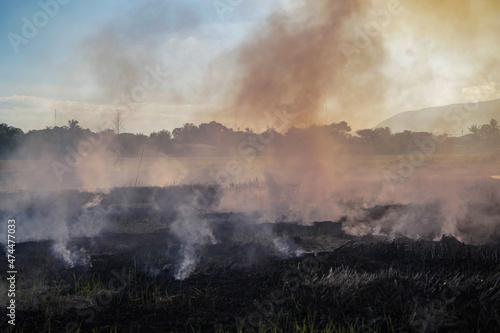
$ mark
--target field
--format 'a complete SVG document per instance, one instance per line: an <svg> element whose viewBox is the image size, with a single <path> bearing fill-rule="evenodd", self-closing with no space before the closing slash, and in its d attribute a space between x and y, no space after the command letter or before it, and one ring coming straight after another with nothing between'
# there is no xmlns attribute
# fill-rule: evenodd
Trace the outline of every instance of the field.
<svg viewBox="0 0 500 333"><path fill-rule="evenodd" d="M308 248L299 256L284 252L265 239L241 240L232 239L220 244L209 246L199 254L199 268L187 279L180 281L173 278L174 257L179 246L166 234L158 233L147 235L107 235L97 240L77 239L72 245L85 250L89 260L88 265L66 268L52 256L49 242L21 244L18 250L18 261L22 263L20 270L18 323L12 331L23 332L43 331L122 332L156 331L161 332L251 331L316 332L495 331L500 325L498 246L466 246L451 238L437 242L402 239L386 242L348 237L336 233L335 223L297 230L281 229L296 236L282 239L286 244ZM235 238L245 238L249 235L234 235Z"/></svg>
<svg viewBox="0 0 500 333"><path fill-rule="evenodd" d="M182 184L194 184L218 181L210 172L225 171L230 163L237 162L241 167L241 171L231 175L230 182L235 184L252 182L257 178L261 180L265 171L271 168L280 169L283 163L270 154L264 154L249 162L244 156L193 157L145 157L142 162L137 158L117 158L108 156L95 158L88 158L73 171L64 174L61 182L56 176L52 167L53 160L0 160L0 185L3 191L46 191L77 188L87 190L100 190L108 188L139 185L140 186L168 186ZM424 158L423 163L415 168L415 176L429 177L429 173L447 174L450 169L468 178L488 177L499 174L500 154L477 155L467 154L462 155L432 154ZM408 161L409 156L387 155L338 155L331 162L336 177L386 182L385 174L387 171L397 174L403 160ZM291 157L291 161L305 159L301 156ZM139 176L137 176L140 163ZM89 160L90 164L84 164Z"/></svg>
<svg viewBox="0 0 500 333"><path fill-rule="evenodd" d="M270 183L246 173L226 186L203 184L164 184L160 186L117 187L104 190L62 189L47 191L5 191L0 194L0 220L16 219L16 232L20 239L16 245L16 326L7 325L5 315L0 324L2 331L15 332L255 332L495 332L500 328L500 181L490 177L498 174L498 163L485 156L433 156L394 191L403 199L397 202L368 197L379 190L385 171L401 162L396 156L349 159L350 172L342 175L340 191L362 185L362 191L343 196L334 193L323 201L336 204L310 208L313 203L298 195L305 190L292 182L280 193ZM410 188L437 183L441 187L457 180L467 184L463 204L466 210L455 218L454 235L443 235L456 198L436 202L402 196ZM176 159L190 165L189 173L203 174L208 168L221 169L229 159ZM5 308L8 304L7 259L0 262L0 303ZM3 173L29 175L29 161L12 169L4 166ZM138 159L121 161L121 171L130 169L131 179ZM264 158L252 165L255 169L271 167ZM145 160L145 170L156 162ZM311 219L312 216L332 216L327 219ZM7 231L2 229L1 238L7 239ZM251 200L271 192L260 201ZM1 253L5 256L8 248L4 246ZM298 194L285 196L286 191Z"/></svg>
<svg viewBox="0 0 500 333"><path fill-rule="evenodd" d="M345 235L338 224L329 222L317 223L307 227L293 224L262 225L259 232L247 230L240 224L245 217L232 214L207 216L220 243L207 246L197 253L198 266L191 276L181 282L173 277L180 245L168 232L142 233L109 233L93 238L75 238L66 246L80 257L71 268L59 260L50 241L22 243L17 248L17 259L22 273L18 283L19 321L14 332L59 331L138 332L148 328L153 331L213 331L256 330L313 332L376 331L493 331L499 324L500 271L497 245L470 246L449 237L437 242L424 240L414 241L401 237L390 242L378 240L372 237L358 238ZM159 216L142 216L162 224Z"/></svg>
<svg viewBox="0 0 500 333"><path fill-rule="evenodd" d="M0 304L0 333L63 332L71 333L175 332L341 333L370 332L500 332L500 42L500 0L473 1L325 0L102 1L41 0L37 1L2 1L0 13L4 13L0 71Z"/></svg>

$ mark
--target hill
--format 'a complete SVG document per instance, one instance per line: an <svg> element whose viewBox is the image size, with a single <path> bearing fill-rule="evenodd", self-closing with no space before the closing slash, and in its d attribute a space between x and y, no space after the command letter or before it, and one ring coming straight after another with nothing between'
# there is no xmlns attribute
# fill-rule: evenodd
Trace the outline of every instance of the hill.
<svg viewBox="0 0 500 333"><path fill-rule="evenodd" d="M382 127L390 127L393 133L400 132L407 130L418 132L439 132L439 129L449 134L461 134L462 129L467 134L469 127L473 124L479 125L488 123L490 119L496 119L500 121L500 100L492 100L494 101L481 102L475 105L469 106L465 104L457 104L427 108L418 110L402 112L392 117L387 119L375 126L375 128Z"/></svg>

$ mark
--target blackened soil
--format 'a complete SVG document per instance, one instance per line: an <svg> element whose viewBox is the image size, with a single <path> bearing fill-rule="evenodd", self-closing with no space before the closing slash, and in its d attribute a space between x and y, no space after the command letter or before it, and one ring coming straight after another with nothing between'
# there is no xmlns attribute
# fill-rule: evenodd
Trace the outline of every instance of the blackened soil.
<svg viewBox="0 0 500 333"><path fill-rule="evenodd" d="M438 242L400 238L393 241L379 241L349 237L343 234L338 223L320 222L308 227L291 224L262 225L262 228L271 228L274 235L288 241L297 248L307 247L307 252L300 254L296 252L287 253L278 249L271 240L238 237L240 231L220 217L221 225L214 227L216 234L234 230L233 234L217 244L201 246L195 253L196 270L183 281L174 279L183 246L165 230L150 234L104 234L99 237L72 239L66 247L88 259L71 268L55 255L52 241L22 243L16 246L16 261L19 266L16 326L9 326L2 320L2 329L14 332L157 332L256 331L267 328L289 333L301 329L312 332L345 330L362 331L469 332L473 331L494 332L500 328L500 293L499 244L478 246L466 245L449 236ZM7 271L5 259L0 266L2 273Z"/></svg>

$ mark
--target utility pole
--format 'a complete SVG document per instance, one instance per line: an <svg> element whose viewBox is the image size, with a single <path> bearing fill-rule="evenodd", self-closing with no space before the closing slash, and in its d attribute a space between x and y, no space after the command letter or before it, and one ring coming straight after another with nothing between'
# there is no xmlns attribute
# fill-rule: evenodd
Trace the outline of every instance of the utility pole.
<svg viewBox="0 0 500 333"><path fill-rule="evenodd" d="M139 166L135 182L135 186L133 187L137 187L137 185L139 174L141 168L143 156L144 150L144 146L141 153L141 154Z"/></svg>
<svg viewBox="0 0 500 333"><path fill-rule="evenodd" d="M238 131L238 127L237 124L238 126L237 114L237 110L236 108L234 112L235 114L235 131Z"/></svg>
<svg viewBox="0 0 500 333"><path fill-rule="evenodd" d="M56 127L57 119L56 109L54 109L54 129Z"/></svg>

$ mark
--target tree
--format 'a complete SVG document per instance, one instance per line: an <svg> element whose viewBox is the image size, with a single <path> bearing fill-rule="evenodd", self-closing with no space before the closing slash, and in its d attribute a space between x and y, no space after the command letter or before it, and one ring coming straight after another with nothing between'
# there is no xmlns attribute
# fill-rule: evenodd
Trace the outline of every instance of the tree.
<svg viewBox="0 0 500 333"><path fill-rule="evenodd" d="M160 150L168 154L171 150L172 144L172 137L171 133L167 130L162 130L159 132L155 132L151 133L149 139L150 137L151 142Z"/></svg>
<svg viewBox="0 0 500 333"><path fill-rule="evenodd" d="M329 125L330 128L335 131L340 132L350 132L351 130L351 128L346 121L342 121L338 123L333 123Z"/></svg>
<svg viewBox="0 0 500 333"><path fill-rule="evenodd" d="M491 119L489 123L490 129L490 137L498 136L500 131L500 129L499 122L495 119Z"/></svg>
<svg viewBox="0 0 500 333"><path fill-rule="evenodd" d="M391 140L393 136L389 127L383 127L385 128L366 129L360 130L356 132L362 139L365 142L374 149L374 152L382 154L391 154L398 149L394 148Z"/></svg>
<svg viewBox="0 0 500 333"><path fill-rule="evenodd" d="M150 134L150 138L153 140L161 139L163 140L170 141L172 138L170 131L166 130L162 130L159 132L153 132Z"/></svg>
<svg viewBox="0 0 500 333"><path fill-rule="evenodd" d="M479 135L480 127L474 124L472 125L468 128L469 132L470 132L476 136L478 136Z"/></svg>
<svg viewBox="0 0 500 333"><path fill-rule="evenodd" d="M115 138L118 145L118 150L121 156L128 157L132 157L139 156L142 149L147 142L147 138L144 134L121 133L122 134L117 134Z"/></svg>
<svg viewBox="0 0 500 333"><path fill-rule="evenodd" d="M68 121L68 125L71 132L72 131L80 130L82 128L78 125L78 121L73 119Z"/></svg>
<svg viewBox="0 0 500 333"><path fill-rule="evenodd" d="M6 156L14 150L19 145L24 133L21 129L10 126L6 124L2 123L0 126L0 156Z"/></svg>
<svg viewBox="0 0 500 333"><path fill-rule="evenodd" d="M117 110L114 115L113 123L112 128L117 135L121 133L123 129L123 121L122 112L118 110Z"/></svg>
<svg viewBox="0 0 500 333"><path fill-rule="evenodd" d="M199 125L199 130L197 136L197 140L204 143L208 143L217 145L219 143L227 141L228 135L233 131L220 123L213 121L209 123L203 123Z"/></svg>
<svg viewBox="0 0 500 333"><path fill-rule="evenodd" d="M181 128L175 128L172 132L173 137L176 142L179 143L193 143L196 136L199 131L199 128L195 125L191 123L185 123L183 127Z"/></svg>
<svg viewBox="0 0 500 333"><path fill-rule="evenodd" d="M363 130L359 130L355 133L359 136L364 140L368 142L370 142L373 135L373 130L371 129L361 129Z"/></svg>
<svg viewBox="0 0 500 333"><path fill-rule="evenodd" d="M492 128L499 128L499 124L497 120L493 119L491 119L489 123Z"/></svg>
<svg viewBox="0 0 500 333"><path fill-rule="evenodd" d="M23 132L21 129L10 126L4 123L3 123L1 124L0 125L0 135L4 135L13 136L21 134L23 134Z"/></svg>
<svg viewBox="0 0 500 333"><path fill-rule="evenodd" d="M500 129L499 122L495 119L491 119L490 122L479 127L475 125L472 125L469 129L469 131L482 138L487 139L499 136L500 134Z"/></svg>
<svg viewBox="0 0 500 333"><path fill-rule="evenodd" d="M487 139L487 138L491 137L492 129L492 128L489 124L485 124L481 126L479 132L480 137Z"/></svg>
<svg viewBox="0 0 500 333"><path fill-rule="evenodd" d="M378 145L386 142L390 139L391 135L391 130L388 126L383 128L367 129L359 130L356 132L361 138L369 143L369 144L374 145Z"/></svg>
<svg viewBox="0 0 500 333"><path fill-rule="evenodd" d="M350 137L349 131L350 133L351 129L347 122L343 121L342 121L338 123L333 123L327 126L327 130L328 128L331 136L335 138L343 140L349 137Z"/></svg>

